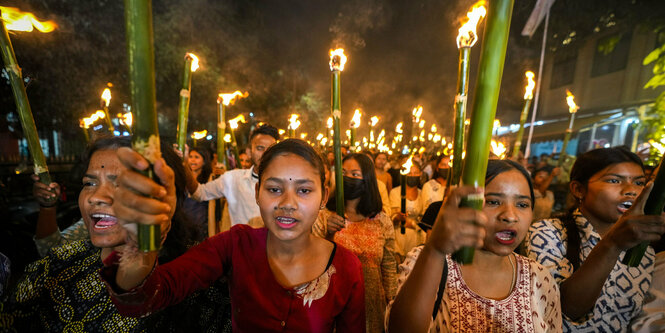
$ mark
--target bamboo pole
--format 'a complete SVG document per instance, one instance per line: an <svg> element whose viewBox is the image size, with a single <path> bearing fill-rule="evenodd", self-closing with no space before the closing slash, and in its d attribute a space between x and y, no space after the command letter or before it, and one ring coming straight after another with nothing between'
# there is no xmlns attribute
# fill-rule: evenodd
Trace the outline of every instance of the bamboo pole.
<svg viewBox="0 0 665 333"><path fill-rule="evenodd" d="M453 154L452 175L448 179L447 183L448 188L451 186L458 186L461 176L463 162L462 157L464 144L466 111L468 95L468 85L470 62L470 47L460 47L459 52L457 90L455 101L455 105L453 139Z"/></svg>
<svg viewBox="0 0 665 333"><path fill-rule="evenodd" d="M345 216L343 185L342 165L341 142L341 130L340 126L341 108L340 89L341 91L340 80L341 72L343 69L346 58L343 54L343 50L339 49L331 52L330 66L331 70L331 112L333 119L333 126L334 130L333 139L333 148L335 159L335 174L336 212L341 218ZM334 53L341 50L341 56Z"/></svg>
<svg viewBox="0 0 665 333"><path fill-rule="evenodd" d="M513 149L512 156L514 158L518 158L520 150L524 132L524 128L528 115L532 100L533 99L526 99L524 103L523 109L521 113L520 120L520 127L518 131L517 135Z"/></svg>
<svg viewBox="0 0 665 333"><path fill-rule="evenodd" d="M185 61L184 66L182 82L182 86L179 95L179 106L177 130L177 142L178 148L184 155L187 137L188 117L191 92L191 79L192 73L197 69L193 67L194 59L190 53L187 53L184 58Z"/></svg>
<svg viewBox="0 0 665 333"><path fill-rule="evenodd" d="M226 169L229 170L230 168L228 159L226 155L226 143L224 140L224 136L226 133L226 113L225 106L221 97L219 97L217 101L218 105L218 114L217 137L217 163L223 163Z"/></svg>
<svg viewBox="0 0 665 333"><path fill-rule="evenodd" d="M134 126L134 133L132 143L133 148L142 155L152 164L161 157L156 108L153 35L152 14L151 0L125 0L125 17L128 51L130 88L132 100L132 108L135 117ZM146 252L159 250L161 244L160 229L158 225L148 225L138 224L138 245L140 251ZM144 174L153 179L153 171L151 166Z"/></svg>

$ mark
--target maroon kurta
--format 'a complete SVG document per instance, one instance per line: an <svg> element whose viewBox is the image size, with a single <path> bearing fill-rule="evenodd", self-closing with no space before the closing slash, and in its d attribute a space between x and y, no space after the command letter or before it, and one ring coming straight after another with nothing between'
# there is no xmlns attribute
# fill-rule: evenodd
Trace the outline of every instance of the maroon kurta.
<svg viewBox="0 0 665 333"><path fill-rule="evenodd" d="M109 287L113 301L122 315L139 316L153 312L180 301L196 290L205 288L225 274L230 277L230 290L233 315L233 331L261 332L332 332L336 326L337 332L365 332L364 286L360 261L349 251L337 245L325 272L315 280L295 288L285 288L277 282L269 265L266 251L267 229L254 229L245 225L236 225L228 231L210 238L173 261L156 267L142 285L128 292L118 294L112 291L119 258L116 252L105 260L106 267L101 270L102 277Z"/></svg>

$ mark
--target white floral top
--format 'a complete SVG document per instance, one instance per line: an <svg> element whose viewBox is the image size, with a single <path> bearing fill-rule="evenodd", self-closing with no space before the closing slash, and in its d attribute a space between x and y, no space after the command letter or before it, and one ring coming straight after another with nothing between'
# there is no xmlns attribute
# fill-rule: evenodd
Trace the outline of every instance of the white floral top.
<svg viewBox="0 0 665 333"><path fill-rule="evenodd" d="M621 253L617 262L607 279L595 304L592 312L581 318L574 321L564 315L563 327L565 332L628 332L630 320L639 314L647 291L651 283L655 257L653 248L649 247L639 266L640 267L629 267L621 263L626 252ZM562 221L555 219L546 219L532 224L526 239L526 252L528 256L548 268L553 276L559 284L573 274L573 266L566 257L567 249L567 233ZM601 238L590 223L581 214L578 209L573 215L580 234L580 264L582 264Z"/></svg>
<svg viewBox="0 0 665 333"><path fill-rule="evenodd" d="M517 255L517 276L515 285L509 296L501 300L495 300L482 297L471 290L463 280L459 265L447 255L448 273L446 286L437 315L432 321L429 328L430 332L562 332L561 324L560 297L558 287L554 280L544 267L530 259ZM424 246L420 246L413 249L399 268L398 281L398 292L413 268ZM388 328L388 320L392 302L386 312L385 324ZM492 280L488 276L488 282Z"/></svg>

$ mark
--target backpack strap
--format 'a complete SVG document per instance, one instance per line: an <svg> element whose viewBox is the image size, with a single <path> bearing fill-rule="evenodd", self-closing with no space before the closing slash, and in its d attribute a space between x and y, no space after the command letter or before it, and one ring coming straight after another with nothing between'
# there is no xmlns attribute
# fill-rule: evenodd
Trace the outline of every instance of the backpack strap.
<svg viewBox="0 0 665 333"><path fill-rule="evenodd" d="M432 315L432 319L434 320L437 314L440 307L441 302L447 279L448 269L447 260L448 259L444 260L444 264L443 271L441 276L437 293L437 295L434 306Z"/></svg>

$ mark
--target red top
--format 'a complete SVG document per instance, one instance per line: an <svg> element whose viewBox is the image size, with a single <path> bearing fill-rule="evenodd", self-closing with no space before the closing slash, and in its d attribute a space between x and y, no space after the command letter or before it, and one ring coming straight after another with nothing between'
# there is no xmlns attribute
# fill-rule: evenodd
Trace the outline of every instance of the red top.
<svg viewBox="0 0 665 333"><path fill-rule="evenodd" d="M365 318L364 289L361 264L353 254L342 247L336 246L326 271L315 280L294 288L285 288L277 282L269 265L266 251L267 228L254 229L246 225L236 225L228 231L209 238L169 263L157 266L141 285L127 292L116 293L115 279L120 255L115 252L104 261L105 266L100 272L120 313L127 316L142 316L179 302L195 291L208 287L211 283L225 275L229 276L231 300L233 314L232 323L234 332L332 332L334 327L339 332L365 332Z"/></svg>

